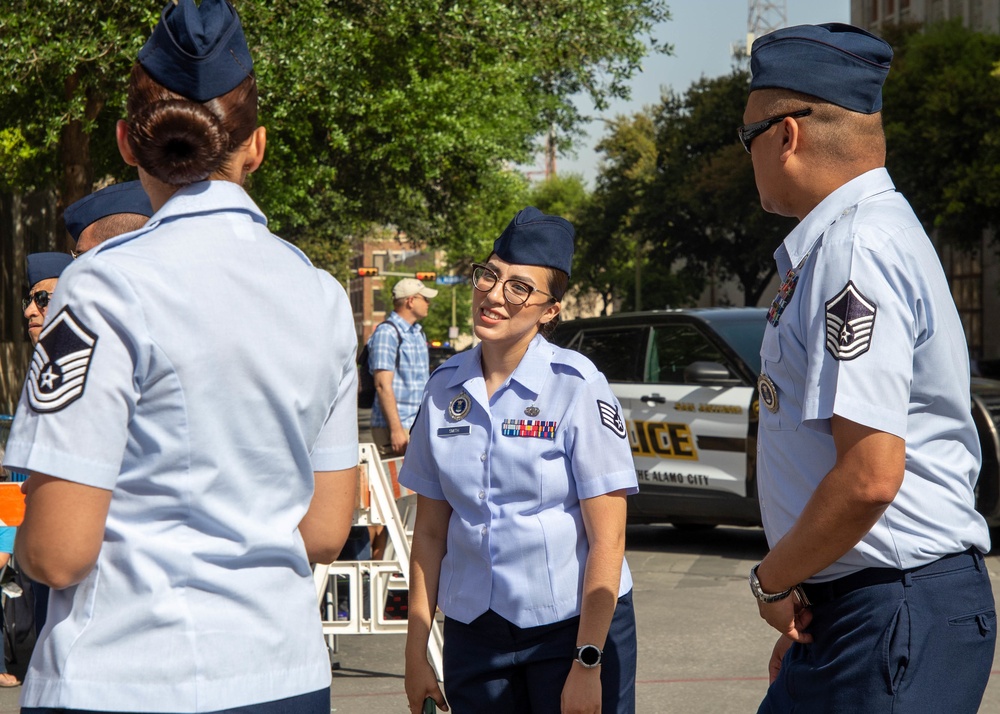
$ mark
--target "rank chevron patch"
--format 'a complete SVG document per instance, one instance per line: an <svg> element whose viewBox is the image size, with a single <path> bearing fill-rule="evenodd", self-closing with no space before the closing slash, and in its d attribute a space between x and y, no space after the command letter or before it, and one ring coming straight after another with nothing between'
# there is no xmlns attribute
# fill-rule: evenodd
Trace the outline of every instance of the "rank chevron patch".
<svg viewBox="0 0 1000 714"><path fill-rule="evenodd" d="M844 361L853 359L868 351L874 331L877 306L862 294L850 280L839 294L826 303L826 348L835 359Z"/></svg>
<svg viewBox="0 0 1000 714"><path fill-rule="evenodd" d="M599 411L602 424L620 438L624 439L626 436L626 431L624 422L619 412L617 405L610 404L601 400L596 400Z"/></svg>
<svg viewBox="0 0 1000 714"><path fill-rule="evenodd" d="M41 333L33 355L26 386L28 401L32 409L40 413L56 412L66 407L83 394L91 358L98 338L80 322L69 308L65 306Z"/></svg>

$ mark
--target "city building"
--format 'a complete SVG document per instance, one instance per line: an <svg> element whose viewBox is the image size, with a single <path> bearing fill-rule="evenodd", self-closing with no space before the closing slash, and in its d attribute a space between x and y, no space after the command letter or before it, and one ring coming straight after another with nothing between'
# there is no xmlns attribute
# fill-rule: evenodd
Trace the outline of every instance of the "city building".
<svg viewBox="0 0 1000 714"><path fill-rule="evenodd" d="M992 232L982 236L979 250L973 253L958 251L946 246L938 246L953 294L964 324L971 358L978 365L1000 365L1000 333L987 328L1000 316L1000 266ZM886 26L903 23L931 24L944 21L960 19L966 27L974 31L1000 33L1000 0L851 0L851 23L877 34Z"/></svg>

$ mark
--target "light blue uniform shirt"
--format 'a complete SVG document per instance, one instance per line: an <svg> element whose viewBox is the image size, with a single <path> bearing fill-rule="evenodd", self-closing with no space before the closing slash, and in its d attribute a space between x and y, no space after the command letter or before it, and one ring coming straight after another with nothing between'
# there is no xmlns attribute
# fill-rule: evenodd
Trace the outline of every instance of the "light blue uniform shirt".
<svg viewBox="0 0 1000 714"><path fill-rule="evenodd" d="M289 697L328 687L331 678L310 567L298 527L313 495L313 471L347 469L357 463L355 335L348 295L330 275L314 268L300 251L269 233L262 213L237 184L212 180L181 189L139 231L105 242L70 265L60 278L7 445L5 464L112 491L104 541L95 567L79 585L51 593L46 626L33 652L22 695L21 705L149 712L203 712Z"/></svg>
<svg viewBox="0 0 1000 714"><path fill-rule="evenodd" d="M490 609L521 628L561 622L580 613L584 572L589 549L579 501L622 489L630 494L637 492L637 482L620 407L603 375L583 355L554 346L538 335L507 382L488 399L481 365L481 347L456 355L436 370L429 382L400 473L400 483L428 498L448 501L453 510L448 528L447 549L440 575L438 605L447 616L467 624ZM623 561L619 594L626 594L633 587L629 567ZM465 400L469 413L456 418Z"/></svg>
<svg viewBox="0 0 1000 714"><path fill-rule="evenodd" d="M818 583L867 567L912 568L975 546L987 553L991 544L985 521L974 509L974 488L980 468L980 446L971 415L969 361L964 332L937 254L906 200L896 190L886 170L878 169L862 174L827 197L792 231L775 254L787 304L782 313L773 305L761 347L762 370L776 385L777 413L768 410L762 394L758 448L758 491L766 534L772 546L792 527L811 495L837 460L829 422L833 414L906 440L905 477L897 496L873 528L851 551L811 580Z"/></svg>
<svg viewBox="0 0 1000 714"><path fill-rule="evenodd" d="M373 374L375 370L386 370L394 372L392 385L398 413L402 426L407 429L411 427L419 409L424 388L429 376L429 353L424 333L419 323L410 324L394 311L386 318L398 328L399 334L389 325L377 326L369 340L369 368ZM376 399L371 412L371 426L384 428L388 426L380 401ZM400 359L397 366L397 352Z"/></svg>

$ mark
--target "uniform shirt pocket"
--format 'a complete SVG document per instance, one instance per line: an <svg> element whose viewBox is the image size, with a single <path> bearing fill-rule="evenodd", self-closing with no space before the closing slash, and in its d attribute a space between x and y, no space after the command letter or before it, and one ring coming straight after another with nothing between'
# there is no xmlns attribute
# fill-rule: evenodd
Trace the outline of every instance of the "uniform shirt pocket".
<svg viewBox="0 0 1000 714"><path fill-rule="evenodd" d="M787 368L787 360L782 359L782 348L779 330L769 325L765 330L761 348L761 377L758 383L758 393L760 426L770 431L795 430L801 421L801 405L794 395L794 383ZM770 408L760 394L760 387L766 377L774 393L774 399Z"/></svg>

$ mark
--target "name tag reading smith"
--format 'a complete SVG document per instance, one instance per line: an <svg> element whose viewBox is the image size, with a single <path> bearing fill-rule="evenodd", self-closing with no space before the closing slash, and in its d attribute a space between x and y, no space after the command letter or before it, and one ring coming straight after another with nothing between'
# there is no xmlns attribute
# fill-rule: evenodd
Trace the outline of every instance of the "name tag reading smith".
<svg viewBox="0 0 1000 714"><path fill-rule="evenodd" d="M440 437L447 437L461 435L466 435L470 434L470 425L462 425L458 426L442 427L438 429L437 434Z"/></svg>

